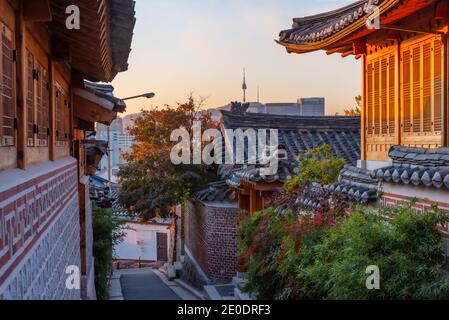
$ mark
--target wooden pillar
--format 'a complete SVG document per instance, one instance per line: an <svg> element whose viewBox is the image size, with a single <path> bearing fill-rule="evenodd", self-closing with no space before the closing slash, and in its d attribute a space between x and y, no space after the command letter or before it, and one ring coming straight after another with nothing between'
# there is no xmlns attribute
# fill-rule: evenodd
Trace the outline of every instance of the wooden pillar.
<svg viewBox="0 0 449 320"><path fill-rule="evenodd" d="M448 41L449 39L446 33L445 35L442 35L443 53L443 58L444 56L443 62L444 66L443 70L443 85L445 89L443 92L443 112L442 116L444 120L443 126L443 130L442 145L448 148L449 144L449 101L448 97L449 85L449 81L448 76L449 72L448 67L449 69L449 63L448 59L449 59L448 49L449 43Z"/></svg>
<svg viewBox="0 0 449 320"><path fill-rule="evenodd" d="M366 77L367 72L366 65L366 54L362 54L362 91L361 95L362 95L361 118L361 159L362 161L367 160L366 145L366 135L367 115L367 102L366 95L367 89L366 84L367 86Z"/></svg>
<svg viewBox="0 0 449 320"><path fill-rule="evenodd" d="M396 96L395 101L395 122L396 120L395 127L396 127L395 134L395 139L394 143L397 145L401 145L402 141L402 132L401 125L402 121L401 120L402 116L401 103L402 103L401 96L402 98L401 91L401 69L402 71L401 64L401 40L397 40L396 54L395 61L396 66L395 67L395 91L396 89L395 96Z"/></svg>
<svg viewBox="0 0 449 320"><path fill-rule="evenodd" d="M257 212L257 191L253 189L251 189L250 192L250 213L253 214L256 212Z"/></svg>
<svg viewBox="0 0 449 320"><path fill-rule="evenodd" d="M261 193L262 192L258 191L256 193L256 212L259 211L263 210L264 208L264 203L262 195L261 197Z"/></svg>
<svg viewBox="0 0 449 320"><path fill-rule="evenodd" d="M49 103L49 111L50 117L49 122L50 132L49 143L50 161L56 161L56 105L55 80L54 82L55 76L55 69L54 62L49 56L49 92L50 96Z"/></svg>
<svg viewBox="0 0 449 320"><path fill-rule="evenodd" d="M27 143L26 139L27 125L26 98L26 59L25 36L25 25L23 17L23 1L20 1L18 5L18 11L16 12L15 23L16 28L15 33L16 57L16 83L17 109L17 142L16 140L17 148L17 166L21 169L26 169L27 157Z"/></svg>

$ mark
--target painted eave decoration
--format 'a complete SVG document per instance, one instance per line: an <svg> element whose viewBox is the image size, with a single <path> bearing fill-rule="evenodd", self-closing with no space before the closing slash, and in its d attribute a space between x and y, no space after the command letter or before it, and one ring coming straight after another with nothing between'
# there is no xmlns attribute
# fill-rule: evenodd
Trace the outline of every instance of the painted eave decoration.
<svg viewBox="0 0 449 320"><path fill-rule="evenodd" d="M371 16L370 4L378 7L379 11L381 24L386 24L390 25L436 2L433 0L361 0L340 9L307 17L293 19L293 25L291 29L285 30L280 32L279 38L276 42L285 47L288 53L305 53L320 50L328 50L330 53L337 48L345 46L352 47L355 41L363 38L377 31L376 29L368 29L366 25L367 18Z"/></svg>

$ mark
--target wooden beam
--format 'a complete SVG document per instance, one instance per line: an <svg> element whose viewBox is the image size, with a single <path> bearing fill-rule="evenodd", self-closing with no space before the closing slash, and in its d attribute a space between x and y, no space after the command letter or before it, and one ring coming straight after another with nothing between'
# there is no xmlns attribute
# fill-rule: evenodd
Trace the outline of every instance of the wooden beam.
<svg viewBox="0 0 449 320"><path fill-rule="evenodd" d="M23 6L23 17L25 21L36 22L48 22L52 21L52 16L50 6L50 0L22 0Z"/></svg>
<svg viewBox="0 0 449 320"><path fill-rule="evenodd" d="M435 9L434 19L436 20L443 21L449 18L449 5L448 1L443 1L445 0L438 2Z"/></svg>
<svg viewBox="0 0 449 320"><path fill-rule="evenodd" d="M387 30L387 40L391 40L396 41L400 39L400 32L395 30Z"/></svg>
<svg viewBox="0 0 449 320"><path fill-rule="evenodd" d="M344 58L350 55L353 55L354 53L353 49L347 51L342 53L341 56Z"/></svg>
<svg viewBox="0 0 449 320"><path fill-rule="evenodd" d="M70 45L69 43L58 38L53 38L51 42L51 56L54 62L55 61L66 62L70 63L72 60Z"/></svg>
<svg viewBox="0 0 449 320"><path fill-rule="evenodd" d="M347 51L349 49L351 49L351 46L345 46L343 47L339 47L327 50L326 53L327 55L331 55L335 53L339 53Z"/></svg>
<svg viewBox="0 0 449 320"><path fill-rule="evenodd" d="M353 52L355 55L359 55L366 54L366 42L364 41L355 41L353 44Z"/></svg>

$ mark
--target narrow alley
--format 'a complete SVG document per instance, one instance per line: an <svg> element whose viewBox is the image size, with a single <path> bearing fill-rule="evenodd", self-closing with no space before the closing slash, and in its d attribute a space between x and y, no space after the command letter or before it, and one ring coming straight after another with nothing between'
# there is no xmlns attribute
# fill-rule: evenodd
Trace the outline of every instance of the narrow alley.
<svg viewBox="0 0 449 320"><path fill-rule="evenodd" d="M111 279L109 292L110 300L138 300L143 301L166 300L174 301L181 300L199 300L197 297L181 287L177 283L168 281L160 271L147 268L148 269L133 269L116 271Z"/></svg>

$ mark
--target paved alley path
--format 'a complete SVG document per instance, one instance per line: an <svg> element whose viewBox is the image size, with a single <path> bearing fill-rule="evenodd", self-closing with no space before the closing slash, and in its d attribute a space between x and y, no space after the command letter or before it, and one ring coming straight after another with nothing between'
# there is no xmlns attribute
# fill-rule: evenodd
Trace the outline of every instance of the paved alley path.
<svg viewBox="0 0 449 320"><path fill-rule="evenodd" d="M182 300L166 283L164 283L153 271L149 271L144 273L138 273L122 274L120 278L121 288L124 300Z"/></svg>

